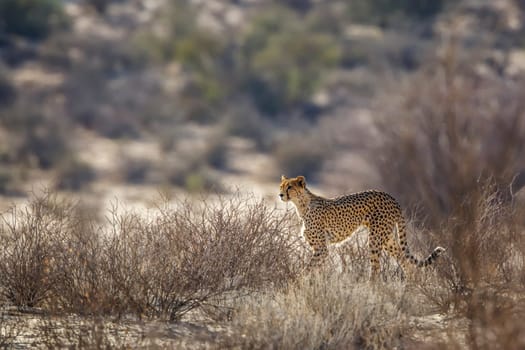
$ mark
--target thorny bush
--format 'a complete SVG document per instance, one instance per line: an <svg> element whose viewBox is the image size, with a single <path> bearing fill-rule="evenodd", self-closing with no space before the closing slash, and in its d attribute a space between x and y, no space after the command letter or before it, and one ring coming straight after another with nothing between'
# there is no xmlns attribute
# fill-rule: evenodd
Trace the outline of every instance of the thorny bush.
<svg viewBox="0 0 525 350"><path fill-rule="evenodd" d="M77 206L50 194L34 197L25 208L17 207L2 215L3 222L0 228L0 293L10 303L17 306L32 307L36 306L56 312L64 311L90 315L157 317L175 320L190 310L197 308L216 313L221 311L221 300L247 294L256 289L282 287L297 274L302 257L295 232L296 227L288 212L283 213L250 195L237 193L230 197L208 196L195 200L163 200L152 212L140 213L121 210L116 204L109 213L107 222L101 223L80 214Z"/></svg>

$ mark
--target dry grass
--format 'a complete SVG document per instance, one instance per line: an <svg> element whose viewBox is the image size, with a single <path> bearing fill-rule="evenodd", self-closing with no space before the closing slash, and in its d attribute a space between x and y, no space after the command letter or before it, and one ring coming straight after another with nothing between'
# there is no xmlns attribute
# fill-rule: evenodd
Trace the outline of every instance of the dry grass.
<svg viewBox="0 0 525 350"><path fill-rule="evenodd" d="M32 339L32 345L51 348L68 346L83 347L126 347L130 345L156 347L184 346L226 348L346 349L435 348L517 349L525 345L525 329L520 321L525 315L524 276L525 246L522 239L523 225L520 219L525 209L517 203L501 203L493 187L486 187L478 197L463 201L463 210L443 224L442 229L428 238L425 230L415 226L411 244L415 254L426 252L436 239L448 248L447 253L437 264L405 279L399 279L397 263L384 256L386 281L368 282L369 268L365 236L357 235L344 245L332 249L331 258L323 269L312 273L302 273L307 249L297 236L297 227L289 212L281 212L249 195L203 197L191 200L161 201L157 208L146 216L116 208L109 211L106 222L101 223L82 214L76 206L51 194L34 197L25 208L17 207L4 214L1 238L3 247L0 267L3 310L21 310L27 314L3 313L0 319L0 344L16 345Z"/></svg>
<svg viewBox="0 0 525 350"><path fill-rule="evenodd" d="M309 275L300 279L282 291L273 290L253 297L235 313L233 322L234 336L229 340L228 347L263 349L291 349L386 348L398 347L402 342L402 335L408 331L408 319L410 295L402 284L396 283L373 286L367 282L355 283L348 274L341 274L325 271L320 274Z"/></svg>

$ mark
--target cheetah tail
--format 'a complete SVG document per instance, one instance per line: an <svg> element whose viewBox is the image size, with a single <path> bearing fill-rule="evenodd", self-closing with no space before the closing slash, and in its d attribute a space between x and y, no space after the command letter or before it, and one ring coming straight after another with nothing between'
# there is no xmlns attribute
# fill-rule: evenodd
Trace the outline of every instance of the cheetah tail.
<svg viewBox="0 0 525 350"><path fill-rule="evenodd" d="M430 265L443 253L445 252L445 248L438 246L433 251L427 258L423 260L417 261L416 265L419 267L422 267Z"/></svg>
<svg viewBox="0 0 525 350"><path fill-rule="evenodd" d="M399 224L396 227L396 235L406 259L410 262L418 267L422 267L430 265L444 252L445 252L445 248L439 246L435 248L431 254L423 260L420 260L414 257L411 253L408 246L406 236L406 229L404 220L400 220Z"/></svg>

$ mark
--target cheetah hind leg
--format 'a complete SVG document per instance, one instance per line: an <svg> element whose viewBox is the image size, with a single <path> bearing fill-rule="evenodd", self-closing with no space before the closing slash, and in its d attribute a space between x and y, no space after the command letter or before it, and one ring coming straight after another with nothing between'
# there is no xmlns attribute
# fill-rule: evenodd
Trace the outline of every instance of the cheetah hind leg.
<svg viewBox="0 0 525 350"><path fill-rule="evenodd" d="M412 266L409 265L398 242L394 239L390 239L384 246L384 250L392 257L396 260L399 265L401 269L401 279L404 280L406 279L408 273L412 272Z"/></svg>
<svg viewBox="0 0 525 350"><path fill-rule="evenodd" d="M380 255L381 251L380 247L374 244L369 244L369 256L371 268L371 272L370 281L377 281L380 271Z"/></svg>

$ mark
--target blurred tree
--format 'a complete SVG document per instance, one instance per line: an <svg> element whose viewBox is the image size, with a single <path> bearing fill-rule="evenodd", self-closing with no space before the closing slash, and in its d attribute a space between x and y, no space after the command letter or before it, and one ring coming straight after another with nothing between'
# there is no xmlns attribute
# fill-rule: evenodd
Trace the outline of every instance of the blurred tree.
<svg viewBox="0 0 525 350"><path fill-rule="evenodd" d="M9 35L16 35L35 40L43 39L49 35L52 30L62 27L67 23L65 14L62 7L62 2L58 0L0 0L0 34Z"/></svg>
<svg viewBox="0 0 525 350"><path fill-rule="evenodd" d="M9 130L8 139L7 161L13 163L24 163L30 166L36 166L43 169L49 169L56 165L64 156L68 155L71 151L68 146L67 130L68 126L64 120L58 116L50 116L43 113L39 108L38 102L27 99L18 101L11 107L0 111L0 127Z"/></svg>
<svg viewBox="0 0 525 350"><path fill-rule="evenodd" d="M185 74L185 81L177 102L183 118L201 121L210 121L215 118L215 114L220 108L221 104L228 95L233 84L227 57L232 52L227 49L226 41L215 33L198 25L196 9L184 1L175 0L169 3L158 24L161 30L148 31L139 35L136 41L139 47L151 57L165 63L174 62L180 64Z"/></svg>
<svg viewBox="0 0 525 350"><path fill-rule="evenodd" d="M376 125L380 142L372 147L373 153L370 159L375 162L383 184L387 190L395 195L407 208L416 203L425 209L423 215L430 225L436 226L459 210L467 198L478 198L485 189L495 187L502 199L509 200L522 186L522 173L525 166L525 112L523 81L512 81L499 77L489 77L479 74L472 66L471 60L456 64L451 55L441 65L433 64L429 69L412 76L398 96L391 94L381 101L381 116Z"/></svg>
<svg viewBox="0 0 525 350"><path fill-rule="evenodd" d="M417 20L425 20L435 16L441 12L448 3L453 3L449 0L351 0L347 3L350 15L355 21L384 25L389 25L408 17Z"/></svg>
<svg viewBox="0 0 525 350"><path fill-rule="evenodd" d="M0 107L5 106L3 105L8 105L13 102L16 96L16 91L9 78L6 71L0 66Z"/></svg>
<svg viewBox="0 0 525 350"><path fill-rule="evenodd" d="M78 47L82 54L82 59L75 64L67 63L68 70L62 88L65 98L66 116L76 124L92 130L104 136L112 138L136 137L140 134L140 130L154 111L145 106L153 101L153 96L161 95L156 87L161 83L144 73L145 62L126 41L116 42L105 39L76 38L72 37L64 40L56 50L66 47ZM124 86L135 86L133 89L124 88Z"/></svg>
<svg viewBox="0 0 525 350"><path fill-rule="evenodd" d="M296 107L308 101L313 93L319 88L323 74L329 69L337 66L341 56L341 50L336 40L332 35L314 30L306 24L293 12L282 8L274 8L260 15L256 18L242 41L242 55L246 70L243 81L255 104L261 112L271 115Z"/></svg>
<svg viewBox="0 0 525 350"><path fill-rule="evenodd" d="M303 12L303 13L308 11L312 8L313 4L313 0L282 0L282 3L298 11Z"/></svg>
<svg viewBox="0 0 525 350"><path fill-rule="evenodd" d="M108 5L113 1L111 0L85 0L88 4L92 6L98 13L103 14L106 12Z"/></svg>
<svg viewBox="0 0 525 350"><path fill-rule="evenodd" d="M187 80L179 104L186 112L187 117L196 120L212 120L217 118L219 110L225 109L226 103L234 98L242 99L248 96L263 115L272 116L284 113L310 102L311 95L321 86L322 77L328 70L337 66L341 56L341 49L333 33L320 31L318 21L302 21L302 16L289 8L274 5L264 9L241 31L225 36L199 25L196 10L183 1L174 1L162 27L158 32L152 31L140 41L143 48L152 56L165 61L174 61L181 64L186 74Z"/></svg>

